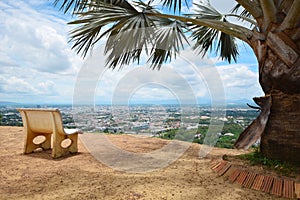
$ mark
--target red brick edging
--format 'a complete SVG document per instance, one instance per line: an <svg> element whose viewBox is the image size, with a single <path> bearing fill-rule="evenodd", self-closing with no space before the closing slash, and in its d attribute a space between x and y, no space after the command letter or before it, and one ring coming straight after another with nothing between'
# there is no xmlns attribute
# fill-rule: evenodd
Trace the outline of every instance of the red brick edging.
<svg viewBox="0 0 300 200"><path fill-rule="evenodd" d="M274 176L270 175L266 175L260 174L243 169L238 166L233 166L229 161L221 160L213 160L210 165L211 169L219 175L217 176L221 176L228 177L229 182L236 183L247 188L260 191L271 194L276 196L288 198L292 199L296 198L300 199L300 182L295 181L287 178L281 178Z"/></svg>

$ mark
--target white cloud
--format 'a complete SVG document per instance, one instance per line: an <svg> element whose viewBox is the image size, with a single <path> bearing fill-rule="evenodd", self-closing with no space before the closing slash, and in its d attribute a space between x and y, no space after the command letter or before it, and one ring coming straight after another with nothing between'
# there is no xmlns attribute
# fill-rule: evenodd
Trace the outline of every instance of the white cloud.
<svg viewBox="0 0 300 200"><path fill-rule="evenodd" d="M67 31L66 21L60 21L55 19L44 10L37 11L22 1L16 4L17 5L12 6L8 9L3 9L0 13L1 20L2 20L0 37L2 42L0 49L2 53L6 53L8 57L16 61L20 66L33 68L39 71L45 71L53 73L64 72L72 67L69 58L71 55L71 51L66 39Z"/></svg>
<svg viewBox="0 0 300 200"><path fill-rule="evenodd" d="M13 66L17 65L15 61L5 53L4 52L0 52L0 66L4 67L5 66Z"/></svg>
<svg viewBox="0 0 300 200"><path fill-rule="evenodd" d="M77 73L82 64L82 59L72 51L68 42L68 32L70 27L67 26L67 21L65 17L51 6L51 2L46 2L35 0L22 0L14 2L8 0L0 1L0 15L1 19L0 26L0 38L1 42L0 51L0 72L1 88L0 93L2 100L6 100L22 102L41 102L54 101L61 102L66 100L71 101L74 83Z"/></svg>
<svg viewBox="0 0 300 200"><path fill-rule="evenodd" d="M258 82L258 75L257 73L252 71L249 66L244 65L240 64L231 64L233 65L228 65L220 66L217 68L220 74L220 76L223 82L226 93L228 99L236 100L241 99L250 99L254 97L255 96L262 96L263 94Z"/></svg>
<svg viewBox="0 0 300 200"><path fill-rule="evenodd" d="M41 91L52 91L54 89L55 85L56 84L52 81L46 80L48 81L38 83L38 87L40 90Z"/></svg>
<svg viewBox="0 0 300 200"><path fill-rule="evenodd" d="M198 58L198 56L194 54L197 58L190 57L191 59L180 56L172 62L164 65L160 71L154 70L150 70L148 66L138 67L131 66L119 71L114 71L108 70L104 72L100 78L100 81L96 90L96 99L109 101L109 99L120 99L124 102L128 101L133 95L136 98L154 100L164 100L172 98L174 99L179 98L184 101L191 100L198 98L208 98L208 88L206 86L209 77L204 77L202 69L208 66L202 65L197 65L190 60L197 60L198 63L204 63L204 61ZM93 68L93 64L97 65L97 61L89 62L91 71ZM201 70L196 68L200 66ZM86 80L87 83L90 80Z"/></svg>
<svg viewBox="0 0 300 200"><path fill-rule="evenodd" d="M16 77L13 76L6 79L5 80L2 76L1 78L2 88L3 92L8 93L16 92L18 93L27 94L31 94L37 92L37 90L29 83L22 79L20 79Z"/></svg>
<svg viewBox="0 0 300 200"><path fill-rule="evenodd" d="M235 0L225 0L227 1L221 0L209 0L212 6L216 7L217 10L222 13L229 13L230 11L237 3Z"/></svg>
<svg viewBox="0 0 300 200"><path fill-rule="evenodd" d="M225 0L227 1L221 0L193 0L193 3L199 4L203 2L205 3L208 2L218 11L222 13L229 13L230 10L236 5L236 1L232 0ZM191 7L192 12L195 8L198 8L193 4L192 9Z"/></svg>

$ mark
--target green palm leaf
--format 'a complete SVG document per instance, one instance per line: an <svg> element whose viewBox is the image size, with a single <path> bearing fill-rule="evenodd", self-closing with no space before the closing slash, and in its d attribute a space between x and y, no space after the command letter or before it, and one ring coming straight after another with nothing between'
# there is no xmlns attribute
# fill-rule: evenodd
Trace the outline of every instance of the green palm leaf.
<svg viewBox="0 0 300 200"><path fill-rule="evenodd" d="M220 36L219 43L218 41L217 51L220 51L220 56L224 61L224 59L228 60L229 63L231 63L231 59L233 59L236 63L237 59L238 54L239 55L238 51L238 47L235 41L235 38L229 35L222 32ZM226 22L226 20L224 17L224 21Z"/></svg>
<svg viewBox="0 0 300 200"><path fill-rule="evenodd" d="M140 0L138 1L133 1L133 4L137 7L141 8L142 10L142 12L148 11L149 12L158 12L155 7L151 5L152 3L152 1L147 2L149 3L144 3L144 2Z"/></svg>
<svg viewBox="0 0 300 200"><path fill-rule="evenodd" d="M195 45L192 47L197 50L204 55L209 51L216 50L219 54L221 58L226 60L230 63L233 59L235 62L238 55L237 43L236 45L235 39L231 36L215 29L209 28L208 27L192 25L191 27L192 35L191 34L192 39L196 41ZM227 22L226 18L214 8L210 4L209 2L204 2L201 4L195 4L196 7L195 12L197 13L188 15L188 16L193 17L197 19L207 19L219 21ZM214 44L219 43L216 45Z"/></svg>
<svg viewBox="0 0 300 200"><path fill-rule="evenodd" d="M60 6L60 10L63 10L65 13L69 11L69 10L73 10L73 12L77 12L84 9L89 2L89 0L55 0L53 4L55 5L53 6L58 6L59 2L61 4Z"/></svg>
<svg viewBox="0 0 300 200"><path fill-rule="evenodd" d="M227 17L228 16L237 18L239 20L248 22L252 27L253 25L257 28L258 28L257 23L254 19L250 12L245 9L239 4L237 4L231 11L232 14L228 14L224 15ZM240 13L241 8L242 10Z"/></svg>
<svg viewBox="0 0 300 200"><path fill-rule="evenodd" d="M60 10L63 10L64 12L65 13L69 11L72 11L72 13L82 12L83 11L87 8L89 7L89 8L105 3L105 4L109 4L113 6L116 6L124 8L130 10L135 10L127 1L123 0L54 0L54 6L58 6L60 3Z"/></svg>
<svg viewBox="0 0 300 200"><path fill-rule="evenodd" d="M193 47L194 50L199 50L199 53L206 54L210 49L210 52L213 48L214 40L216 40L218 35L218 31L210 28L204 27L194 26L190 29L193 31L191 36L193 40L196 40L196 42Z"/></svg>
<svg viewBox="0 0 300 200"><path fill-rule="evenodd" d="M153 69L157 68L160 69L161 65L162 64L167 61L172 59L172 57L176 58L176 55L179 54L180 49L184 49L184 40L187 44L188 43L187 39L185 36L184 31L185 25L179 22L175 21L166 21L162 24L159 25L163 27L158 28L155 32L154 43L148 62L151 63L151 68Z"/></svg>
<svg viewBox="0 0 300 200"><path fill-rule="evenodd" d="M115 23L119 21L125 21L138 14L138 12L134 10L130 10L124 9L120 7L102 3L96 6L96 10L92 10L85 12L80 13L80 19L69 23L69 24L78 25L70 34L71 36L71 41L74 42L73 48L77 49L77 53L83 52L82 53L85 57L90 48L92 48L97 41L98 41L104 36L110 32L107 31L100 35L100 31L104 26ZM114 25L115 30L118 26ZM98 9L102 9L100 13ZM114 29L110 28L109 30L111 31Z"/></svg>
<svg viewBox="0 0 300 200"><path fill-rule="evenodd" d="M242 4L236 4L236 6L234 6L234 7L231 11L231 13L235 13L236 15L238 13L240 9L242 9L241 14L240 12L239 17L240 15L242 20L243 19L242 17L253 18L252 17L252 15L245 9L240 5Z"/></svg>
<svg viewBox="0 0 300 200"><path fill-rule="evenodd" d="M129 63L137 61L138 63L140 60L141 54L143 50L147 49L147 45L151 44L151 39L153 35L153 25L150 19L142 13L136 15L121 21L109 29L110 34L106 44L105 53L108 53L107 63L109 67L115 68L118 66L122 67L124 65L128 65Z"/></svg>
<svg viewBox="0 0 300 200"><path fill-rule="evenodd" d="M165 6L169 7L170 10L173 6L173 11L176 12L177 8L180 13L182 6L182 1L180 0L162 0L160 1L164 4L162 5ZM185 5L189 6L188 5L187 0L184 1Z"/></svg>

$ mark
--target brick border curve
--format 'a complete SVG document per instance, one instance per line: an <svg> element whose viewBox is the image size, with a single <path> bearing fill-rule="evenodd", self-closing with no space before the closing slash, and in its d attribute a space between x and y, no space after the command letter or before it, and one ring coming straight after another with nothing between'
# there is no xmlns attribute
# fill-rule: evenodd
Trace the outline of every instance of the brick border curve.
<svg viewBox="0 0 300 200"><path fill-rule="evenodd" d="M232 183L236 183L241 186L247 188L271 194L276 196L281 197L292 199L300 199L300 181L293 180L289 178L281 178L274 176L270 175L266 175L254 172L249 171L245 169L242 169L238 166L234 166L228 161L221 159L211 160L210 167L218 176L222 176L227 178Z"/></svg>

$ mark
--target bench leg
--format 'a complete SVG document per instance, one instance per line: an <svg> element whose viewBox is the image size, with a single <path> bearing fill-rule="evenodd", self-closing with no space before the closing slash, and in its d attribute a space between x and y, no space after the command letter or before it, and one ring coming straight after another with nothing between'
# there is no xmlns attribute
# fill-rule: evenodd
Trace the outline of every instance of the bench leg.
<svg viewBox="0 0 300 200"><path fill-rule="evenodd" d="M28 131L25 137L24 150L24 154L32 153L32 152L38 148L43 148L41 149L45 150L51 149L51 134L39 134L33 133L29 131ZM35 144L33 141L35 137L39 136L41 135L45 137L45 141L43 143L39 144Z"/></svg>
<svg viewBox="0 0 300 200"><path fill-rule="evenodd" d="M28 132L27 133L25 137L24 148L24 154L32 153L36 148L38 148L36 144L33 143L33 139L37 136L33 134L34 133Z"/></svg>
<svg viewBox="0 0 300 200"><path fill-rule="evenodd" d="M72 143L69 148L69 152L72 153L77 153L78 151L78 134L71 134L73 135L68 135L68 138L71 139Z"/></svg>
<svg viewBox="0 0 300 200"><path fill-rule="evenodd" d="M54 134L53 137L53 142L52 157L54 158L58 158L64 155L65 154L70 153L74 153L78 152L78 134L66 135ZM71 139L72 142L70 146L66 148L63 148L61 145L61 143L66 139Z"/></svg>

